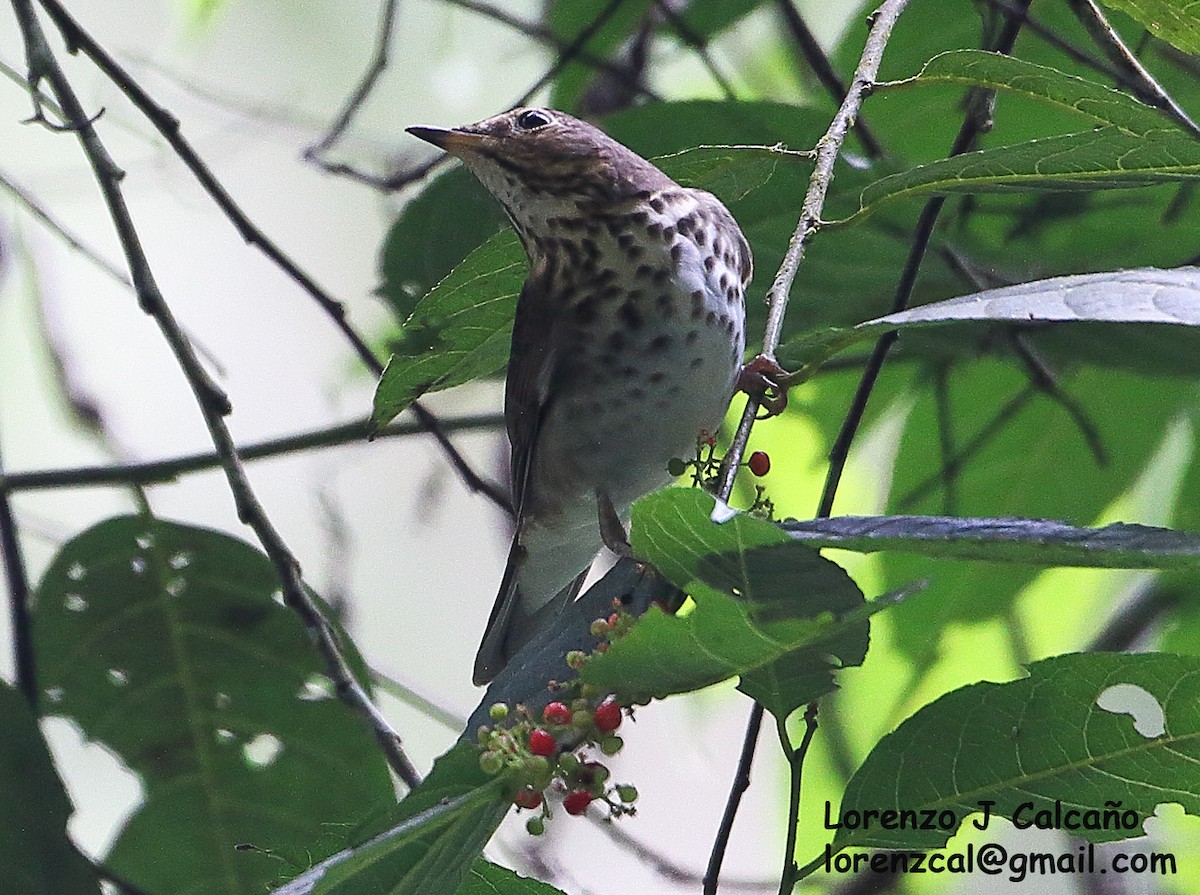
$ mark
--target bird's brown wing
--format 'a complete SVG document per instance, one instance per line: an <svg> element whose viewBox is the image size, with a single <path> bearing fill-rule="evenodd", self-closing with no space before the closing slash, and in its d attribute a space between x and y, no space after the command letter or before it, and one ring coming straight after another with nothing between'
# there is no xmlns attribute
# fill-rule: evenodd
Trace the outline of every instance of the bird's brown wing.
<svg viewBox="0 0 1200 895"><path fill-rule="evenodd" d="M519 531L537 436L549 400L555 362L549 331L557 314L550 300L547 279L533 271L525 283L517 304L511 350L507 373L505 400L505 413L511 448L511 472L513 501Z"/></svg>

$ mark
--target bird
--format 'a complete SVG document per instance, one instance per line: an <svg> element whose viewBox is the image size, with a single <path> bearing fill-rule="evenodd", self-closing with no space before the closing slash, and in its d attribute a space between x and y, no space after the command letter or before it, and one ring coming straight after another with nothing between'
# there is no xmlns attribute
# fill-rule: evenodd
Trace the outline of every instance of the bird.
<svg viewBox="0 0 1200 895"><path fill-rule="evenodd" d="M511 476L515 529L502 582L474 664L474 684L489 683L516 652L577 596L601 545L604 519L627 519L633 501L671 482L669 460L693 455L701 431L716 432L736 388L745 345L744 297L754 269L749 245L729 210L710 192L680 186L650 162L588 123L556 109L519 107L473 124L452 128L413 126L407 132L456 156L503 207L528 257L529 271L517 301L503 408L511 450Z"/></svg>

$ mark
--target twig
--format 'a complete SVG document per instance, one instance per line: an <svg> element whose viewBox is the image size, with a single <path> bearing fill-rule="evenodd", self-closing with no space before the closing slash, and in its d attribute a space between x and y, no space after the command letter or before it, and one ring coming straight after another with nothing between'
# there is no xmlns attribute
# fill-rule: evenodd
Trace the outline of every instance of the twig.
<svg viewBox="0 0 1200 895"><path fill-rule="evenodd" d="M791 288L809 240L819 229L824 202L833 176L833 168L849 130L873 84L894 24L907 5L907 0L886 0L872 16L872 24L850 86L828 129L816 144L814 168L802 205L800 217L784 257L767 295L769 309L762 354L772 360L779 343ZM749 717L738 768L711 853L704 888L705 895L713 895L717 890L720 869L743 791L748 784L750 766L763 717L763 707L757 702ZM750 395L720 472L718 494L723 499L728 499L761 403L756 397Z"/></svg>
<svg viewBox="0 0 1200 895"><path fill-rule="evenodd" d="M562 49L555 61L549 68L517 101L513 106L523 106L578 56L588 42L618 10L625 0L610 0L609 4L590 22L586 25L566 47Z"/></svg>
<svg viewBox="0 0 1200 895"><path fill-rule="evenodd" d="M780 879L779 895L787 895L793 890L796 879L795 847L799 817L802 771L805 758L817 729L817 719L818 703L814 701L807 706L803 716L805 731L798 747L794 750L790 748L790 739L787 733L785 719L780 719L777 724L780 741L789 758L789 783L790 793L788 818L789 823L784 852L784 864Z"/></svg>
<svg viewBox="0 0 1200 895"><path fill-rule="evenodd" d="M694 51L727 100L736 102L737 96L731 83L719 68L708 49L708 42L702 35L698 34L682 16L671 7L669 0L655 0L655 8L663 16L683 42Z"/></svg>
<svg viewBox="0 0 1200 895"><path fill-rule="evenodd" d="M214 468L221 465L221 457L216 451L197 453L163 460L137 463L18 472L0 476L0 486L12 491L113 485L148 484L171 481L181 475ZM372 431L370 420L360 420L309 432L256 442L237 449L242 461L250 461L300 451L364 441ZM496 414L482 414L452 419L444 422L447 431L472 431L497 429L503 426L503 418ZM411 423L394 423L374 433L375 439L420 434L426 432L425 427Z"/></svg>
<svg viewBox="0 0 1200 895"><path fill-rule="evenodd" d="M1131 88L1142 101L1165 111L1194 136L1200 137L1200 127L1164 89L1130 49L1093 0L1068 0L1072 11L1098 46L1118 68L1127 73L1132 79Z"/></svg>
<svg viewBox="0 0 1200 895"><path fill-rule="evenodd" d="M29 612L30 588L11 503L9 489L3 485L3 465L0 461L0 547L7 584L15 659L16 685L34 714L38 713L38 694L36 678L36 669Z"/></svg>
<svg viewBox="0 0 1200 895"><path fill-rule="evenodd" d="M122 285L132 288L132 283L127 275L57 220L33 195L5 173L0 170L0 186L10 194L26 211L49 229L72 249L80 254L109 277Z"/></svg>
<svg viewBox="0 0 1200 895"><path fill-rule="evenodd" d="M904 510L910 508L918 501L947 479L955 477L966 460L973 456L1002 431L1007 422L1020 412L1039 391L1035 385L1030 384L1001 407L992 420L955 453L944 460L941 469L922 480L896 502L897 510Z"/></svg>
<svg viewBox="0 0 1200 895"><path fill-rule="evenodd" d="M712 847L703 882L703 895L716 895L722 864L742 797L750 785L750 772L764 714L764 708L761 703L755 702L749 717L737 766L717 833Z"/></svg>
<svg viewBox="0 0 1200 895"><path fill-rule="evenodd" d="M907 4L907 0L885 0L873 16L873 24L850 86L827 131L816 143L814 168L802 206L801 215L781 264L767 295L769 309L762 354L772 360L779 343L792 284L810 239L821 227L821 215L828 190L833 178L833 169L851 125L857 118L861 104L872 88L893 24ZM719 493L722 498L728 497L760 404L756 398L751 397L747 403L721 471Z"/></svg>
<svg viewBox="0 0 1200 895"><path fill-rule="evenodd" d="M530 38L561 53L565 53L570 44L557 36L553 31L538 23L522 19L497 6L476 0L443 0L452 5L483 15L523 33ZM574 56L577 60L616 78L625 86L650 101L662 101L662 97L644 85L623 66L580 48Z"/></svg>
<svg viewBox="0 0 1200 895"><path fill-rule="evenodd" d="M285 602L300 616L324 660L340 698L369 722L394 771L411 787L420 779L402 750L399 737L355 679L339 647L335 633L305 589L297 561L269 519L251 488L224 417L232 411L229 399L203 369L191 344L181 331L156 282L120 186L124 173L110 156L53 53L34 11L33 0L12 0L26 50L35 121L44 121L43 111L37 100L37 88L45 80L65 114L66 127L74 132L95 175L126 258L141 308L157 323L190 386L221 461L241 521L253 529L276 570Z"/></svg>
<svg viewBox="0 0 1200 895"><path fill-rule="evenodd" d="M957 503L957 478L955 473L951 471L950 460L954 455L954 444L951 399L949 388L949 365L940 365L935 373L933 387L942 474L943 498L942 510L945 515L955 515Z"/></svg>
<svg viewBox="0 0 1200 895"><path fill-rule="evenodd" d="M877 340L862 374L852 402L830 452L830 462L817 515L827 518L830 514L850 448L863 418L869 398L891 348L899 334L893 330ZM895 313L907 308L936 223L945 202L945 196L936 196L927 201L918 219L912 244L894 296L891 312ZM975 93L976 101L969 104L969 110L949 153L950 157L964 153L974 146L980 134L990 127L990 118L985 114L989 104L981 100L990 92ZM992 50L1006 55L1010 53L1021 28L1023 18L1009 17ZM1017 11L1027 12L1031 0L1022 0L1017 5Z"/></svg>
<svg viewBox="0 0 1200 895"><path fill-rule="evenodd" d="M843 102L847 93L846 85L834 68L829 58L791 0L778 0L778 4L787 27L809 67L836 104ZM877 160L887 155L882 145L863 119L859 117L853 123L854 130L868 156Z"/></svg>
<svg viewBox="0 0 1200 895"><path fill-rule="evenodd" d="M1019 20L1028 31L1036 35L1049 45L1057 49L1069 58L1095 71L1108 77L1121 86L1131 87L1133 83L1124 73L1068 41L1027 13L1005 0L984 0L989 6L1006 14L1010 20Z"/></svg>
<svg viewBox="0 0 1200 895"><path fill-rule="evenodd" d="M383 0L375 52L363 77L328 130L320 140L305 149L303 158L325 168L323 154L339 140L372 91L376 83L389 64L390 47L395 20L398 0Z"/></svg>
<svg viewBox="0 0 1200 895"><path fill-rule="evenodd" d="M259 249L317 302L335 324L366 366L377 376L382 372L382 365L366 343L349 324L344 305L326 292L248 218L182 134L178 119L160 105L71 17L57 0L38 0L62 34L67 46L72 52L81 51L119 88L160 133L237 230L245 242ZM507 509L509 502L503 489L479 477L439 428L435 417L418 402L413 402L413 411L437 441L468 487L475 492L483 493L500 506ZM36 85L31 85L36 98Z"/></svg>
<svg viewBox="0 0 1200 895"><path fill-rule="evenodd" d="M693 887L703 882L701 875L680 864L667 855L647 845L630 834L623 824L612 823L589 814L588 819L594 821L594 826L616 845L634 855L641 864L675 885ZM734 891L759 892L773 892L776 887L773 880L735 879L722 879L723 889Z"/></svg>

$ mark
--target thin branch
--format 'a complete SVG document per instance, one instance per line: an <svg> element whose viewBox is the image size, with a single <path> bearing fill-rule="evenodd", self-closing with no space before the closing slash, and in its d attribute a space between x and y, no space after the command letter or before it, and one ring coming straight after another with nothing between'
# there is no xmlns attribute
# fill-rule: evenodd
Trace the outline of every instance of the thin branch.
<svg viewBox="0 0 1200 895"><path fill-rule="evenodd" d="M514 107L523 106L565 68L569 64L577 58L587 43L612 17L626 0L611 0L608 4L592 21L588 23L560 53L548 70L514 103Z"/></svg>
<svg viewBox="0 0 1200 895"><path fill-rule="evenodd" d="M57 220L31 193L2 171L0 171L0 186L10 194L30 215L38 220L74 251L80 254L109 277L125 287L132 288L132 283L127 275Z"/></svg>
<svg viewBox="0 0 1200 895"><path fill-rule="evenodd" d="M797 45L804 60L835 103L842 103L847 95L846 85L834 68L829 58L791 0L777 0L786 25ZM881 143L862 118L858 117L853 123L854 130L868 156L873 159L882 159L886 153Z"/></svg>
<svg viewBox="0 0 1200 895"><path fill-rule="evenodd" d="M28 577L19 541L17 526L12 509L9 489L3 486L3 465L0 461L0 548L7 585L15 660L16 684L34 714L38 713L38 694L30 615L30 590Z"/></svg>
<svg viewBox="0 0 1200 895"><path fill-rule="evenodd" d="M81 51L119 88L160 133L247 243L259 249L318 303L342 333L365 365L377 376L382 372L382 365L366 343L348 322L344 305L332 297L322 288L251 221L217 179L182 133L179 120L159 104L71 17L57 0L38 0L62 34L67 46L72 52ZM471 491L484 494L499 506L508 509L509 502L503 488L478 476L437 425L437 419L418 402L413 402L413 411L437 441ZM31 86L35 98L37 84Z"/></svg>
<svg viewBox="0 0 1200 895"><path fill-rule="evenodd" d="M761 703L755 702L749 717L737 766L717 833L710 854L703 881L703 895L716 895L722 865L734 822L743 796L750 784L750 772L765 710Z"/></svg>
<svg viewBox="0 0 1200 895"><path fill-rule="evenodd" d="M363 77L328 130L320 140L305 149L304 158L325 168L324 153L339 140L367 99L389 64L390 47L399 0L384 0L374 55Z"/></svg>
<svg viewBox="0 0 1200 895"><path fill-rule="evenodd" d="M181 475L211 469L221 465L223 459L216 451L208 451L163 460L137 463L27 471L0 475L0 486L12 491L137 484L142 485L172 481ZM372 432L370 420L359 420L309 432L261 441L238 448L239 457L245 462L301 451L365 441ZM503 418L496 414L482 414L446 420L442 423L449 432L495 430L503 427ZM375 439L420 434L427 431L422 425L410 423L394 423L374 433Z"/></svg>
<svg viewBox="0 0 1200 895"><path fill-rule="evenodd" d="M907 5L907 0L886 0L872 16L871 27L850 86L828 129L816 144L814 167L795 231L767 296L769 311L763 343L763 355L772 359L779 343L792 285L809 240L819 229L824 203L833 175L833 169L849 130L873 84L894 24ZM748 785L750 768L764 713L762 705L756 702L748 721L738 768L712 850L705 878L704 894L711 895L717 891L720 870L742 794ZM761 403L756 397L750 395L721 470L718 494L723 499L728 499Z"/></svg>
<svg viewBox="0 0 1200 895"><path fill-rule="evenodd" d="M831 513L837 490L851 446L862 420L871 394L891 347L899 337L894 329L880 338L876 343L861 376L855 395L830 453L830 462L817 516L828 517ZM912 244L894 296L891 312L895 313L907 308L935 226L945 202L945 196L936 196L927 201L918 219ZM973 149L979 136L991 126L989 97L995 94L989 91L976 91L969 95L968 112L950 151L950 158ZM1006 55L1010 53L1021 28L1023 19L1012 17L1008 19L992 50ZM1032 0L1022 0L1016 5L1019 11L1026 12Z"/></svg>
<svg viewBox="0 0 1200 895"><path fill-rule="evenodd" d="M813 702L807 706L803 716L805 731L798 747L793 750L790 746L790 739L787 732L785 720L779 720L777 726L781 743L789 758L789 783L790 793L788 818L789 823L784 852L784 864L780 879L779 895L788 895L795 886L797 869L795 858L796 841L799 818L802 772L805 758L817 729L818 702Z"/></svg>
<svg viewBox="0 0 1200 895"><path fill-rule="evenodd" d="M1119 70L1062 37L1023 10L1004 0L983 0L992 8L1002 12L1012 20L1020 21L1028 31L1073 60L1109 78L1121 86L1132 87L1134 82Z"/></svg>
<svg viewBox="0 0 1200 895"><path fill-rule="evenodd" d="M27 56L31 94L34 100L34 120L42 120L42 109L37 100L37 88L46 81L65 115L66 125L77 137L101 191L126 258L141 308L157 323L193 393L220 459L241 521L253 529L276 570L285 602L301 617L324 660L341 699L368 721L394 770L411 787L420 779L402 750L399 737L355 679L341 651L336 634L306 590L297 561L269 519L251 487L224 418L232 410L228 397L203 369L191 344L179 327L154 278L120 185L124 173L112 159L55 57L35 13L32 0L13 0Z"/></svg>
<svg viewBox="0 0 1200 895"><path fill-rule="evenodd" d="M1097 45L1117 67L1132 78L1131 88L1141 100L1170 114L1180 125L1194 136L1200 137L1200 127L1182 108L1157 81L1125 43L1094 0L1068 0L1072 11Z"/></svg>
<svg viewBox="0 0 1200 895"><path fill-rule="evenodd" d="M908 0L885 0L873 16L873 23L850 86L827 131L816 143L814 170L802 206L800 218L775 278L767 294L768 318L763 343L763 355L772 359L779 343L792 285L809 240L820 229L822 209L834 174L833 169L851 125L857 118L860 107L873 86L892 27ZM721 472L719 494L724 498L728 497L760 405L752 396L747 403Z"/></svg>
<svg viewBox="0 0 1200 895"><path fill-rule="evenodd" d="M655 8L660 13L683 42L694 51L727 100L736 101L737 95L731 83L718 66L708 49L708 42L703 35L697 33L683 17L671 7L669 0L655 0Z"/></svg>
<svg viewBox="0 0 1200 895"><path fill-rule="evenodd" d="M1009 421L1019 413L1040 391L1036 385L1030 384L1001 407L992 420L956 452L943 460L942 468L922 480L896 502L897 510L903 510L910 508L947 479L956 477L964 464L1002 431Z"/></svg>
<svg viewBox="0 0 1200 895"><path fill-rule="evenodd" d="M562 54L566 53L571 44L557 36L553 31L538 23L522 19L497 6L476 0L443 0L451 5L471 11L492 19L523 33L528 37ZM642 83L628 71L626 67L581 48L575 51L575 59L618 79L622 84L647 100L658 102L664 99Z"/></svg>
<svg viewBox="0 0 1200 895"><path fill-rule="evenodd" d="M957 504L957 476L951 471L950 460L954 455L953 418L949 385L949 365L940 365L935 373L933 387L942 474L943 500L942 510L945 515L955 515Z"/></svg>

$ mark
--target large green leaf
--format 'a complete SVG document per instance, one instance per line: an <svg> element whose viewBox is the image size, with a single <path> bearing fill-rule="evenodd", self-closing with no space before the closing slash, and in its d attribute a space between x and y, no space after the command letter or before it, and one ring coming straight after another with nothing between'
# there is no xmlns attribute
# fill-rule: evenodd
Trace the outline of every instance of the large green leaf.
<svg viewBox="0 0 1200 895"><path fill-rule="evenodd" d="M929 60L915 77L879 86L877 92L886 93L892 90L934 83L948 83L1012 91L1075 112L1100 124L1111 124L1134 136L1157 130L1177 130L1175 123L1158 110L1143 104L1124 93L1052 68L1002 54L975 50L956 50L942 53Z"/></svg>
<svg viewBox="0 0 1200 895"><path fill-rule="evenodd" d="M4 682L0 681L0 727L5 731L0 747L0 863L0 895L98 895L100 888L95 874L70 841L66 829L71 807L37 723L24 698Z"/></svg>
<svg viewBox="0 0 1200 895"><path fill-rule="evenodd" d="M865 552L892 551L941 557L1039 565L1102 568L1200 569L1200 535L1152 526L1118 523L1099 528L1082 528L1055 521L1008 518L969 518L945 516L845 516L782 523L781 527L799 541L817 549L830 547Z"/></svg>
<svg viewBox="0 0 1200 895"><path fill-rule="evenodd" d="M463 742L439 758L429 776L401 802L372 823L361 843L345 848L274 891L273 895L440 895L456 892L467 879L478 857L512 804L503 794L500 779L487 777L480 769L478 746Z"/></svg>
<svg viewBox="0 0 1200 895"><path fill-rule="evenodd" d="M1110 125L1087 132L1032 140L1024 143L973 152L921 165L899 174L889 175L870 185L861 193L861 210L841 224L860 220L883 204L902 198L918 198L955 193L1120 189L1200 178L1200 141L1178 130L1153 131L1139 136Z"/></svg>
<svg viewBox="0 0 1200 895"><path fill-rule="evenodd" d="M657 697L693 690L740 674L741 687L780 719L832 689L830 656L845 666L862 663L867 647L866 609L861 593L841 568L794 541L772 524L740 514L720 523L713 521L714 499L699 490L669 489L639 501L633 510L632 542L635 552L696 600L694 612L674 617L653 609L604 654L594 657L582 671L581 679L602 688Z"/></svg>
<svg viewBox="0 0 1200 895"><path fill-rule="evenodd" d="M562 895L561 891L555 887L531 878L522 877L507 868L482 860L477 862L455 895Z"/></svg>
<svg viewBox="0 0 1200 895"><path fill-rule="evenodd" d="M245 543L217 532L129 515L105 521L72 539L61 549L37 588L33 622L38 671L48 713L72 718L88 736L121 757L145 782L145 800L123 829L107 861L114 871L158 895L200 891L221 895L246 895L277 879L281 865L266 854L270 849L302 846L316 859L337 846L330 832L392 802L393 792L386 764L366 727L337 700L301 622L274 598L278 582L270 560ZM178 847L164 849L164 830ZM234 850L241 843L255 844L260 850Z"/></svg>
<svg viewBox="0 0 1200 895"><path fill-rule="evenodd" d="M1041 811L1053 818L1057 803L1071 834L1097 843L1141 836L1143 822L1162 803L1179 803L1189 814L1200 815L1200 794L1195 769L1200 760L1200 658L1161 654L1094 654L1061 656L1030 665L1027 678L1004 683L979 683L951 692L916 713L878 743L847 786L840 813L891 810L952 812L958 821L981 809L981 801L992 802L991 814L1036 823ZM933 849L945 844L956 827L889 829L873 823L853 829L843 825L834 836L834 848ZM1101 822L1114 803L1117 816L1128 810L1132 824L1110 823L1097 830L1086 822L1092 811Z"/></svg>
<svg viewBox="0 0 1200 895"><path fill-rule="evenodd" d="M1137 21L1152 33L1182 50L1192 54L1200 53L1200 18L1197 14L1195 4L1187 0L1101 0L1105 5L1123 12Z"/></svg>
<svg viewBox="0 0 1200 895"><path fill-rule="evenodd" d="M383 426L424 393L449 388L498 371L507 361L516 301L525 277L527 265L515 233L506 230L490 238L419 302L405 328L405 341L387 363L375 395L372 420L375 427Z"/></svg>
<svg viewBox="0 0 1200 895"><path fill-rule="evenodd" d="M408 320L424 297L476 248L504 227L506 220L502 208L467 168L458 166L431 179L403 209L385 236L380 255L381 283L377 290L401 321Z"/></svg>

